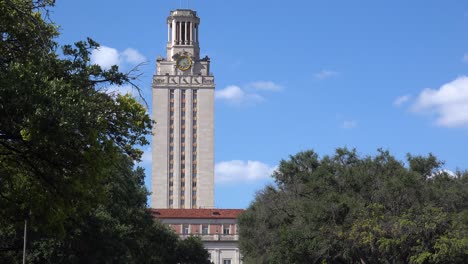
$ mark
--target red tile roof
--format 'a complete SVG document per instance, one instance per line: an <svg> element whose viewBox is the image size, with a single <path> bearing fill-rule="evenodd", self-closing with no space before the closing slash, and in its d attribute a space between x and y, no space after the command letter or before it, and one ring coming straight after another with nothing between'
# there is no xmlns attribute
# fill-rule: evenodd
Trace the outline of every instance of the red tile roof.
<svg viewBox="0 0 468 264"><path fill-rule="evenodd" d="M181 218L190 219L236 219L238 215L242 213L245 209L150 209L151 213L152 213L153 217L158 218L167 219L172 218L183 219Z"/></svg>

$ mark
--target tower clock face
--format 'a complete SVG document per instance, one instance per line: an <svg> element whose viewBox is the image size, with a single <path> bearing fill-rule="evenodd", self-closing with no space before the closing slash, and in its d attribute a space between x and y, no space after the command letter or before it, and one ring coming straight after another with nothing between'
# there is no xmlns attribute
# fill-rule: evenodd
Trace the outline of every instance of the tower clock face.
<svg viewBox="0 0 468 264"><path fill-rule="evenodd" d="M183 71L185 71L191 68L192 64L192 61L190 57L185 55L184 56L180 56L177 60L176 64L179 69Z"/></svg>

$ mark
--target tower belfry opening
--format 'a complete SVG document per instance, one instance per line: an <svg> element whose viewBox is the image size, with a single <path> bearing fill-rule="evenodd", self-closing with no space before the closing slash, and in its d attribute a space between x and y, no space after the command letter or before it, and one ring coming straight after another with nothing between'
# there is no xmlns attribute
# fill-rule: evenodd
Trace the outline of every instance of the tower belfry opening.
<svg viewBox="0 0 468 264"><path fill-rule="evenodd" d="M198 32L200 21L195 11L188 9L177 9L179 10L172 11L170 15L167 20L168 31L167 58L170 59L179 51L183 49L192 54L198 58L199 56L199 51Z"/></svg>

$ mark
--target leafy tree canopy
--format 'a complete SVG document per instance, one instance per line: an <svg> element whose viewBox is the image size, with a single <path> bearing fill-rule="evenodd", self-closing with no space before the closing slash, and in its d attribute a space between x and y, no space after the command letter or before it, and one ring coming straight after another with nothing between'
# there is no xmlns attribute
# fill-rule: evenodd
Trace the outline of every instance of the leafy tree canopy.
<svg viewBox="0 0 468 264"><path fill-rule="evenodd" d="M278 169L273 175L276 185L267 187L258 193L255 200L244 214L240 216L240 244L246 263L461 263L465 263L468 258L468 172L457 172L455 176L442 171L440 167L443 163L431 154L425 157L408 155L408 166L397 160L387 151L380 150L376 156L360 157L355 150L337 149L334 155L320 158L318 154L312 151L301 152L281 162Z"/></svg>
<svg viewBox="0 0 468 264"><path fill-rule="evenodd" d="M47 19L47 11L55 2L51 0L0 0L0 263L21 263L24 221L28 221L27 263L184 263L207 264L208 254L198 239L179 240L178 236L154 220L146 208L147 191L144 185L144 171L140 168L134 168L135 162L140 160L142 152L136 146L149 144L146 138L150 134L152 123L145 107L130 95L108 94L105 88L111 85L131 84L135 77L120 72L116 65L106 70L90 63L90 52L100 46L94 41L89 39L60 47L54 40L58 35L57 26Z"/></svg>
<svg viewBox="0 0 468 264"><path fill-rule="evenodd" d="M131 81L131 76L118 72L118 67L114 66L109 70L103 70L97 65L91 65L89 57L91 50L98 47L97 43L90 39L85 42L78 42L73 46L67 45L62 48L63 56L57 54L58 44L53 40L58 34L55 25L44 20L42 10L54 1L42 1L8 0L0 2L0 127L0 211L4 217L0 218L0 223L22 222L26 217L50 232L64 232L63 222L70 217L76 218L93 208L103 197L105 190L101 188L108 179L107 168L116 162L120 153L136 161L141 157L141 151L133 146L148 144L146 136L150 134L151 122L145 108L129 95L124 96L107 94L103 89L106 85L119 84Z"/></svg>

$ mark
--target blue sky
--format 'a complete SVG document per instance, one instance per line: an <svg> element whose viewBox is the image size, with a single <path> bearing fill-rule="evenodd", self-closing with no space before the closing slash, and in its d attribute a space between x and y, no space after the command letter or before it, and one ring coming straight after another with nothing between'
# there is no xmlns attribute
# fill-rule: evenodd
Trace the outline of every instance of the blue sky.
<svg viewBox="0 0 468 264"><path fill-rule="evenodd" d="M215 118L216 206L224 208L246 208L253 199L256 191L272 181L269 175L279 161L302 150L313 149L321 155L332 154L337 147L356 148L361 155L374 155L379 147L387 149L399 159L404 160L406 153L425 155L431 152L445 162L445 168L450 170L467 169L468 129L468 1L404 0L382 1L369 0L353 1L260 0L212 1L191 0L189 6L197 11L201 19L200 32L201 54L210 56L217 89ZM141 61L149 62L140 67L141 76L139 83L151 108L151 78L155 70L155 57L164 55L167 35L166 19L170 11L180 7L180 0L98 1L59 1L52 11L52 19L61 26L60 44L67 44L90 37L103 45L103 51L95 54L94 61L103 64L117 63L125 71ZM148 187L150 179L150 153L146 153L142 165L146 168ZM113 88L123 90L127 87Z"/></svg>

